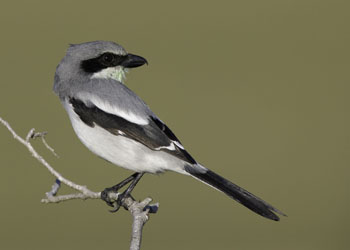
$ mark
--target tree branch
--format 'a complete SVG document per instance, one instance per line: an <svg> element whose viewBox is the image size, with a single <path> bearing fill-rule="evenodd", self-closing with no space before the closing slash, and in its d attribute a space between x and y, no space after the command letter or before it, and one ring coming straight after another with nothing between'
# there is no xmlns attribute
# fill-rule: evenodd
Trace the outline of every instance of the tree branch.
<svg viewBox="0 0 350 250"><path fill-rule="evenodd" d="M36 151L31 144L30 140L40 137L45 147L57 157L58 157L53 148L49 146L45 139L46 132L37 133L34 128L30 130L24 139L17 134L12 128L7 121L3 120L0 116L0 123L4 125L9 131L13 135L14 139L18 141L26 147L35 159L37 159L56 179L50 191L46 193L46 197L41 200L42 203L57 203L74 199L79 199L83 200L90 199L101 199L101 192L94 192L90 190L85 186L79 185L65 178L58 172L40 155ZM127 211L128 209L133 217L132 232L130 250L136 250L140 249L142 234L143 225L149 220L148 213L155 213L158 211L159 203L148 205L152 200L150 197L140 202L135 201L131 196L122 200L122 205ZM77 191L77 193L56 196L61 186L62 183ZM109 193L109 199L116 201L118 197L119 193Z"/></svg>

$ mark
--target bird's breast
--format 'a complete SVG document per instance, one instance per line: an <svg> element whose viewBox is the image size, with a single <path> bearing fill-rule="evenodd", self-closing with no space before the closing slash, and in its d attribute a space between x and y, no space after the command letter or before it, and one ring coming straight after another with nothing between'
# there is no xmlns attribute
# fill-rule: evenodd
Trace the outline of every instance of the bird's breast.
<svg viewBox="0 0 350 250"><path fill-rule="evenodd" d="M112 134L103 128L95 124L91 126L86 125L74 111L71 105L67 101L64 105L70 118L74 130L81 142L94 153L104 159L114 164L127 169L137 172L159 173L168 170L184 173L183 166L183 161L180 160L165 152L152 150L138 142L121 135L116 135Z"/></svg>

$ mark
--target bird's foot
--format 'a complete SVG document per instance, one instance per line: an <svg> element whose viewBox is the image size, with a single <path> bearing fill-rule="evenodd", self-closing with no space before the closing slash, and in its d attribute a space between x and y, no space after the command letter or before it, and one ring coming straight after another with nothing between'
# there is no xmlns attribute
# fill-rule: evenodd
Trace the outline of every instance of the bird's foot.
<svg viewBox="0 0 350 250"><path fill-rule="evenodd" d="M117 195L117 199L111 198L111 193L113 194L117 194L118 189L117 191L114 186L110 188L105 188L101 193L101 199L106 202L107 205L111 207L113 207L113 209L109 210L110 212L114 213L118 211L123 204L123 200L128 197L130 197L130 194L125 193L127 192L120 193Z"/></svg>
<svg viewBox="0 0 350 250"><path fill-rule="evenodd" d="M124 199L132 196L130 194L126 194L126 192L122 192L124 193L119 194L117 199L114 204L114 208L112 210L108 210L113 213L114 213L118 211L120 207L124 206L123 205ZM123 207L126 209L128 209L125 206Z"/></svg>
<svg viewBox="0 0 350 250"><path fill-rule="evenodd" d="M101 199L107 203L107 205L113 207L113 209L109 211L111 212L117 212L122 205L123 207L123 200L126 198L130 197L133 199L131 195L130 195L132 191L136 185L143 175L145 173L134 173L134 174L130 176L118 184L114 186L109 188L105 188L101 193ZM119 188L120 189L130 182L131 182L130 186L122 193L118 193Z"/></svg>
<svg viewBox="0 0 350 250"><path fill-rule="evenodd" d="M111 195L109 194L117 194L118 189L117 191L114 187L110 187L112 188L105 188L101 193L101 199L106 202L107 205L111 207L114 207L114 205L116 201L115 199L111 198Z"/></svg>

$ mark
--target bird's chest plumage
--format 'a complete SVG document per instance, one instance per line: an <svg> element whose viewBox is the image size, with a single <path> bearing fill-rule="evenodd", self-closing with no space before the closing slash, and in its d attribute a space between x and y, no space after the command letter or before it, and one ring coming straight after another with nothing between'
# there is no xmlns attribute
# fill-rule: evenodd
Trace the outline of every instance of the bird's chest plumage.
<svg viewBox="0 0 350 250"><path fill-rule="evenodd" d="M97 155L112 163L124 168L137 172L159 173L168 170L183 172L183 163L174 157L164 152L152 150L137 142L121 135L114 135L97 125L89 126L83 122L80 118L74 111L71 105L65 101L64 106L69 116L75 132L84 145Z"/></svg>

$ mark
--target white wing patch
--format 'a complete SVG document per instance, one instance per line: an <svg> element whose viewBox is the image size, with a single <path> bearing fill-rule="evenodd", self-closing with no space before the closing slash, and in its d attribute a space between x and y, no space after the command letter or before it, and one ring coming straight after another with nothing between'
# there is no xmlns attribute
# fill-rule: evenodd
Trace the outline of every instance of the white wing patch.
<svg viewBox="0 0 350 250"><path fill-rule="evenodd" d="M118 129L118 133L121 135L126 135L123 131L119 130Z"/></svg>
<svg viewBox="0 0 350 250"><path fill-rule="evenodd" d="M93 103L95 106L107 113L116 115L125 119L129 121L130 122L140 125L146 125L150 122L146 119L147 118L141 117L133 113L120 109L119 107L115 105L111 105L111 104L99 98L94 95L84 92L83 93L79 93L77 96L79 99Z"/></svg>
<svg viewBox="0 0 350 250"><path fill-rule="evenodd" d="M181 149L184 150L184 148L178 141L174 141L172 140L170 145L168 146L161 146L157 148L154 149L157 150L166 149L174 151L176 150L176 147L174 146L176 146Z"/></svg>
<svg viewBox="0 0 350 250"><path fill-rule="evenodd" d="M181 142L176 141L172 141L175 145L179 147L179 148L184 150L184 147L179 143Z"/></svg>
<svg viewBox="0 0 350 250"><path fill-rule="evenodd" d="M174 151L176 150L174 142L173 142L168 146L162 146L155 148L155 150L168 149Z"/></svg>

